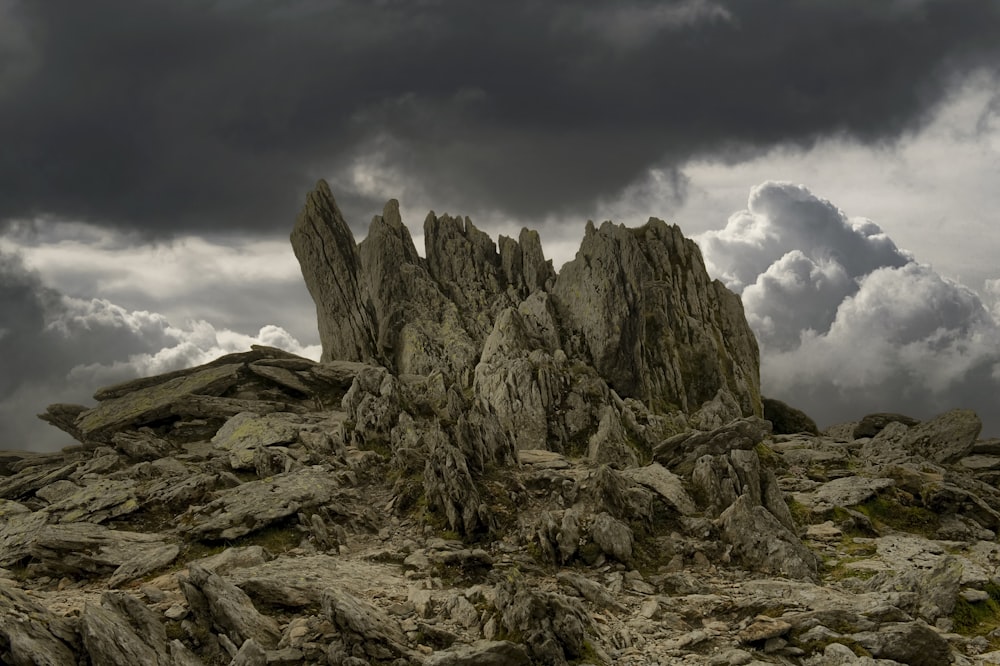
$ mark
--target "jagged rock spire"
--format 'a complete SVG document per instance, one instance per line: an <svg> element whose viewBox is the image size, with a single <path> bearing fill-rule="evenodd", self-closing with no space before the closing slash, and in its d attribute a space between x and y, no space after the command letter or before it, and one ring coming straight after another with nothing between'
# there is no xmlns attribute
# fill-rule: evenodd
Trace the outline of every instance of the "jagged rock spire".
<svg viewBox="0 0 1000 666"><path fill-rule="evenodd" d="M302 269L304 279L317 308L317 317L324 362L336 359L364 361L376 356L375 327L372 314L362 296L359 283L360 259L353 235L342 215L326 182L320 180L315 189L309 193L291 234L291 244Z"/></svg>

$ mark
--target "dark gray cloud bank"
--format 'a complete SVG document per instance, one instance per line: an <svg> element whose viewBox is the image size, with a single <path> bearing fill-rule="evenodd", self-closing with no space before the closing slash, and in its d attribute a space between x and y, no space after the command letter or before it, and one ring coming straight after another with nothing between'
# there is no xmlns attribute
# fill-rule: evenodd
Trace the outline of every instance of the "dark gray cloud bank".
<svg viewBox="0 0 1000 666"><path fill-rule="evenodd" d="M919 131L969 76L1000 75L1000 2L993 0L678 0L667 2L552 2L184 0L0 0L0 371L0 447L47 449L69 442L31 416L50 402L84 400L98 385L190 365L259 341L306 353L311 342L273 295L291 293L287 282L236 276L198 288L193 274L219 280L213 272L189 266L170 303L189 300L198 314L185 322L163 315L164 302L142 305L143 284L124 306L83 287L100 269L80 267L79 292L56 291L3 244L26 248L67 241L77 228L59 221L88 223L125 254L174 239L284 237L305 192L319 176L329 178L357 233L386 199L533 226L590 218L603 202L637 194L655 168L661 216L685 196L684 165L694 159L736 163L778 147L808 148L829 137L882 147ZM960 404L978 409L994 434L1000 434L997 322L976 294L917 262L869 221L855 220L803 188L771 183L754 188L747 210L701 240L713 271L741 294L763 350L765 391L803 407L824 423L858 417L863 409L893 409L925 416Z"/></svg>
<svg viewBox="0 0 1000 666"><path fill-rule="evenodd" d="M0 219L55 216L159 234L223 229L284 230L305 189L320 175L339 180L345 211L361 225L390 192L370 193L357 183L358 163L395 172L405 187L457 212L499 211L529 223L554 213L588 215L597 199L616 194L655 165L679 169L692 156L735 160L778 144L808 145L822 136L841 135L869 142L891 141L920 125L957 80L970 71L1000 63L1000 3L990 0L781 0L680 0L661 2L535 2L242 0L217 1L51 0L40 2L0 2Z"/></svg>

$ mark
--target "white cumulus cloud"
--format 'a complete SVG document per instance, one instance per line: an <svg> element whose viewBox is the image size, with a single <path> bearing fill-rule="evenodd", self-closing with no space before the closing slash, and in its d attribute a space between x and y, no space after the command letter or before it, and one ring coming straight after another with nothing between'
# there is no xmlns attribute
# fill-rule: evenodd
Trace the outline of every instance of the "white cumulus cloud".
<svg viewBox="0 0 1000 666"><path fill-rule="evenodd" d="M918 262L894 244L872 220L852 218L798 184L767 182L752 189L747 210L732 215L724 229L705 233L698 239L711 271L742 295L747 317L760 342L762 383L765 393L801 407L823 424L857 418L868 412L890 410L926 417L953 407L971 407L980 413L988 433L1000 434L1000 415L996 414L996 396L1000 390L1000 322L976 292ZM1000 280L987 284L1000 296Z"/></svg>
<svg viewBox="0 0 1000 666"><path fill-rule="evenodd" d="M85 299L66 296L45 285L37 273L26 267L17 255L0 252L0 305L6 319L0 330L10 331L0 336L0 354L8 361L0 379L0 449L52 450L71 443L66 435L35 418L49 403L66 402L87 404L96 389L140 376L148 376L205 363L224 354L248 350L254 344L278 347L303 356L319 359L320 345L304 345L284 328L266 324L254 334L245 334L198 319L176 325L161 313L130 309L101 298Z"/></svg>

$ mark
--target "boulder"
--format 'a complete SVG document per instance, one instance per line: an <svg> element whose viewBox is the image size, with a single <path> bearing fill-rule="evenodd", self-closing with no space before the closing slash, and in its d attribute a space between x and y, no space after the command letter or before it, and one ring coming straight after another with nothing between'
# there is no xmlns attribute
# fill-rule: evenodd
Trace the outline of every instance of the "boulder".
<svg viewBox="0 0 1000 666"><path fill-rule="evenodd" d="M182 589L191 608L204 614L201 621L222 631L235 645L242 645L244 641L252 639L262 646L271 648L276 646L281 636L278 623L273 619L260 613L255 607L247 594L218 575L210 572L196 565L189 565L189 579L182 582Z"/></svg>
<svg viewBox="0 0 1000 666"><path fill-rule="evenodd" d="M853 430L853 435L854 439L867 438L873 437L883 430L890 423L900 423L907 427L919 424L919 420L910 417L902 414L894 413L875 413L864 416L855 426Z"/></svg>
<svg viewBox="0 0 1000 666"><path fill-rule="evenodd" d="M324 593L322 599L323 613L340 631L345 642L351 646L358 646L365 654L374 659L388 659L408 655L410 651L406 637L400 627L398 622L373 605L339 588L329 588Z"/></svg>
<svg viewBox="0 0 1000 666"><path fill-rule="evenodd" d="M902 443L903 447L913 455L920 456L936 463L946 464L956 462L970 453L982 429L982 422L973 410L955 409L930 420L910 428Z"/></svg>
<svg viewBox="0 0 1000 666"><path fill-rule="evenodd" d="M652 459L670 469L687 468L704 455L716 455L723 454L735 449L751 449L771 434L771 423L758 417L750 417L733 421L724 426L708 431L693 431L683 432L668 438L654 447Z"/></svg>
<svg viewBox="0 0 1000 666"><path fill-rule="evenodd" d="M743 565L753 570L800 579L815 579L818 571L818 558L785 526L770 512L762 506L753 503L748 495L741 495L732 505L723 512L719 519L723 536L728 543L732 544L734 554Z"/></svg>
<svg viewBox="0 0 1000 666"><path fill-rule="evenodd" d="M933 629L921 621L889 623L881 625L877 632L852 633L851 638L871 652L873 656L882 659L890 659L909 666L943 666L953 662L951 649L947 641Z"/></svg>
<svg viewBox="0 0 1000 666"><path fill-rule="evenodd" d="M213 446L228 453L229 463L233 470L254 469L254 457L258 450L267 447L296 441L301 421L296 415L279 413L262 415L251 412L242 412L228 420L212 439Z"/></svg>
<svg viewBox="0 0 1000 666"><path fill-rule="evenodd" d="M789 434L806 433L818 436L819 431L815 422L804 412L785 403L780 400L764 397L762 401L763 411L763 418L771 422L774 434Z"/></svg>
<svg viewBox="0 0 1000 666"><path fill-rule="evenodd" d="M623 476L656 492L662 498L675 510L682 515L693 515L697 510L693 501L684 488L682 479L656 462L646 466L623 470Z"/></svg>
<svg viewBox="0 0 1000 666"><path fill-rule="evenodd" d="M594 519L589 529L590 536L603 553L627 565L632 559L634 543L634 536L630 527L606 513L600 513Z"/></svg>
<svg viewBox="0 0 1000 666"><path fill-rule="evenodd" d="M508 632L522 637L533 663L564 665L570 660L577 660L584 656L586 634L591 625L589 616L577 600L558 594L536 589L517 579L509 579L495 586L495 606L498 612L501 626Z"/></svg>

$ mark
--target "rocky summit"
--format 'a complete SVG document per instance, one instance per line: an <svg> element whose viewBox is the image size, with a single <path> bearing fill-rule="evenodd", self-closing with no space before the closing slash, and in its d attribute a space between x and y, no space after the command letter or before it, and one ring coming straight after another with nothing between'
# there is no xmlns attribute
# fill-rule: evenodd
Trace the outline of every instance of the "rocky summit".
<svg viewBox="0 0 1000 666"><path fill-rule="evenodd" d="M0 452L0 663L18 666L403 665L654 664L944 665L1000 664L1000 440L981 439L978 416L958 409L925 422L882 412L824 431L795 407L760 396L757 347L737 297L708 277L698 248L675 227L653 218L641 228L588 224L579 253L556 274L532 230L495 243L467 219L428 214L421 257L392 200L358 244L325 183L320 183L299 214L290 239L316 306L323 353L320 363L262 346L192 368L100 389L92 406L53 404L41 417L79 442L53 454Z"/></svg>

